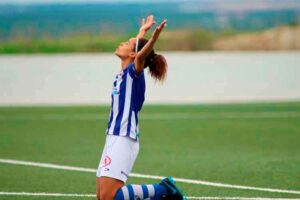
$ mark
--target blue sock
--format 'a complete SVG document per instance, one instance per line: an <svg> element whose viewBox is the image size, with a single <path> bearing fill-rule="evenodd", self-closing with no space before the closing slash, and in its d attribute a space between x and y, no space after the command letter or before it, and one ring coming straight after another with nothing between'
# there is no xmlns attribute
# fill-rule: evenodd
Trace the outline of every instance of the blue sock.
<svg viewBox="0 0 300 200"><path fill-rule="evenodd" d="M118 190L115 196L114 200L133 200L137 199L141 200L145 199L152 200L160 200L162 196L166 195L167 193L167 189L163 186L159 184L155 184L151 185L128 185L123 187Z"/></svg>

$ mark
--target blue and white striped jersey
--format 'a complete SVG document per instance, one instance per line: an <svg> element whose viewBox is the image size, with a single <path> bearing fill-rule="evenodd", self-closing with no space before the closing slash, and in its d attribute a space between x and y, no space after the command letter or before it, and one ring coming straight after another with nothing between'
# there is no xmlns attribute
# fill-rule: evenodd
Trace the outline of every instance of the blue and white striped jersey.
<svg viewBox="0 0 300 200"><path fill-rule="evenodd" d="M137 75L135 70L134 63L131 63L123 70L116 76L116 80L114 82L111 96L112 100L109 120L107 130L106 128L106 133L112 135L126 136L136 140L139 134L138 113L141 109L143 105L145 97L145 84L144 71L139 75Z"/></svg>

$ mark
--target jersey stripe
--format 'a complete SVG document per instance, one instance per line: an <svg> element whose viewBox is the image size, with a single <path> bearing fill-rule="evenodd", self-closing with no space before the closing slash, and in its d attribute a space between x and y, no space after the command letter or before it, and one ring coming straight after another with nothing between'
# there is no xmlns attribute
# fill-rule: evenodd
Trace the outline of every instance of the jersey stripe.
<svg viewBox="0 0 300 200"><path fill-rule="evenodd" d="M114 132L113 131L115 124L119 109L118 107L119 105L119 95L117 94L112 94L113 98L113 109L112 107L113 115L114 115L113 118L112 123L111 121L110 127L108 131L110 132ZM117 81L116 85L115 85L117 90L119 91L121 82L118 83Z"/></svg>
<svg viewBox="0 0 300 200"><path fill-rule="evenodd" d="M136 133L136 121L134 111L132 111L131 122L131 126L130 137L135 137L135 135L132 135Z"/></svg>
<svg viewBox="0 0 300 200"><path fill-rule="evenodd" d="M133 80L128 73L126 76L127 76L126 81L126 89L125 102L125 106L123 115L121 123L121 126L120 135L125 136L126 136L127 130L128 121L130 108L131 108L131 100L132 86Z"/></svg>
<svg viewBox="0 0 300 200"><path fill-rule="evenodd" d="M108 126L106 131L107 133L110 128L113 117L113 111L111 108L109 119ZM114 103L114 99L112 96L111 100L112 99L111 107L112 107Z"/></svg>
<svg viewBox="0 0 300 200"><path fill-rule="evenodd" d="M132 125L131 124L132 112L129 112L128 124L127 127L126 136L130 136L131 128Z"/></svg>
<svg viewBox="0 0 300 200"><path fill-rule="evenodd" d="M126 82L127 76L123 76L121 82L119 92L119 101L118 110L118 114L116 118L115 126L113 132L114 135L119 135L120 131L120 127L123 114L124 110L125 95L126 91L124 88L126 88Z"/></svg>

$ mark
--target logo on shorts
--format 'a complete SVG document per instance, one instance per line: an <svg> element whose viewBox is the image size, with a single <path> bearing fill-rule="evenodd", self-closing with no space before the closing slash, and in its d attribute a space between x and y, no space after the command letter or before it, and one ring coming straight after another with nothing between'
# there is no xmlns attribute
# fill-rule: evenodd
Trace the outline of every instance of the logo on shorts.
<svg viewBox="0 0 300 200"><path fill-rule="evenodd" d="M124 171L120 171L122 172L120 173L124 175L128 178L128 173L127 175Z"/></svg>
<svg viewBox="0 0 300 200"><path fill-rule="evenodd" d="M103 167L105 167L111 164L111 158L109 156L105 156L104 160L103 161Z"/></svg>

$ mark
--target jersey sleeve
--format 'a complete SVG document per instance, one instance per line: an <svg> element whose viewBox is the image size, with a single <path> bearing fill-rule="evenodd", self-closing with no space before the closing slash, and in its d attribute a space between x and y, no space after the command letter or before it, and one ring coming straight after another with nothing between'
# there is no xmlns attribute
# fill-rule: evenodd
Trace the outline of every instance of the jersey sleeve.
<svg viewBox="0 0 300 200"><path fill-rule="evenodd" d="M133 65L132 63L129 67L129 72L130 76L134 79L138 79L143 76L144 72L144 70L138 75L136 71L134 63Z"/></svg>

